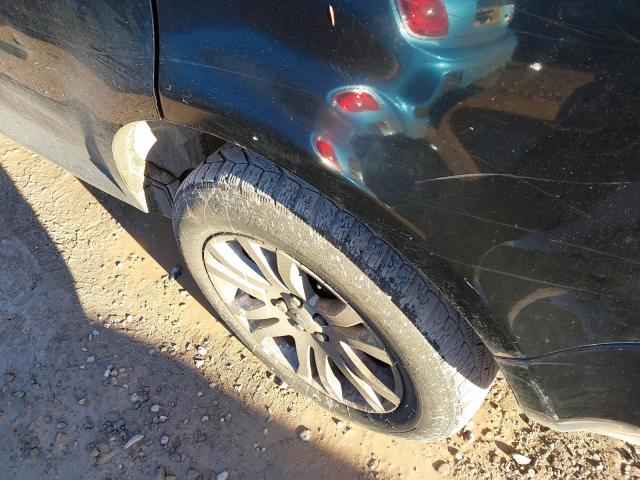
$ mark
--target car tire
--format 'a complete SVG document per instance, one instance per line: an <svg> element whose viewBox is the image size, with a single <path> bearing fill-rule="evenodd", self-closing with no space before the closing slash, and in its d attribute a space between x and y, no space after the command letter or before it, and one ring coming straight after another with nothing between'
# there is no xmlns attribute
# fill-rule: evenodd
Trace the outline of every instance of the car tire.
<svg viewBox="0 0 640 480"><path fill-rule="evenodd" d="M222 320L249 349L292 388L316 401L331 413L383 433L418 440L434 440L449 437L468 422L480 406L497 372L493 357L459 312L421 272L357 218L306 182L256 154L232 145L225 145L189 174L175 196L173 219L175 234L186 265ZM280 260L305 281L305 288L316 289L304 298L290 292L278 300L262 300L240 288L233 293L237 281L220 272L229 265L235 275L248 265L260 274L258 263L247 262L247 242L270 262L279 283L286 275L280 272ZM249 325L247 301L271 312L274 305L281 309L283 317L301 333L313 335L311 349L299 354L298 337L266 337L262 330ZM358 364L374 365L354 380L350 369L355 363L341 363L344 352L323 357L327 336L317 332L326 326L332 333L356 330L367 337L367 348L375 358L355 349L348 350ZM309 308L312 297L332 306L333 311L346 312L358 321L352 324L329 321ZM243 262L234 264L219 256L219 248L239 257ZM298 366L279 342L292 342ZM279 315L269 321L286 327ZM302 361L312 369L300 374ZM242 281L252 281L242 272Z"/></svg>

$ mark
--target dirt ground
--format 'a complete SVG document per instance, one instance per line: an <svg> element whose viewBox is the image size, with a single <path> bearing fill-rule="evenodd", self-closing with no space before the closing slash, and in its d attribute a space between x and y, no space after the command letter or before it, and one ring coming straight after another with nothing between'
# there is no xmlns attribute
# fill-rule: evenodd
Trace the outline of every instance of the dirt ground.
<svg viewBox="0 0 640 480"><path fill-rule="evenodd" d="M354 479L505 478L640 478L640 449L620 441L590 434L558 434L532 422L520 410L504 379L498 378L480 412L464 431L444 441L422 444L389 438L338 420L289 389L278 388L272 375L218 322L185 270L174 279L181 264L168 219L144 214L84 184L42 158L4 137L0 138L0 477L13 479L62 478L123 479L127 478L180 479ZM304 443L298 435L302 429L310 430L310 440Z"/></svg>

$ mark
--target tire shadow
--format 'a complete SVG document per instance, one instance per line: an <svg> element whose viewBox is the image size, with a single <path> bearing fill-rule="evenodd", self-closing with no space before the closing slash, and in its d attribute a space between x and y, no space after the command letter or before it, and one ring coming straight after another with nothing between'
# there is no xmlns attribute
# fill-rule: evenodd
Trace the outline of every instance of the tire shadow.
<svg viewBox="0 0 640 480"><path fill-rule="evenodd" d="M102 206L141 246L151 256L170 274L175 265L180 267L180 276L175 280L186 290L213 316L217 318L217 315L203 294L186 268L177 246L173 231L172 220L157 213L147 214L135 208L80 180L83 185L88 191Z"/></svg>
<svg viewBox="0 0 640 480"><path fill-rule="evenodd" d="M62 254L8 174L0 166L0 200L6 207L0 211L0 456L4 478L21 479L46 478L164 478L169 475L192 479L210 479L227 470L230 479L259 478L354 479L360 471L312 442L301 443L293 429L271 417L266 409L251 408L236 392L226 392L220 384L211 388L208 378L168 352L149 352L152 346L95 320L100 312L83 310L76 288L81 279L73 277ZM167 271L179 262L169 220L151 217L91 189L92 194ZM178 281L199 300L199 293L185 271ZM235 366L242 353L235 347L222 351ZM145 436L126 450L124 446L139 434Z"/></svg>

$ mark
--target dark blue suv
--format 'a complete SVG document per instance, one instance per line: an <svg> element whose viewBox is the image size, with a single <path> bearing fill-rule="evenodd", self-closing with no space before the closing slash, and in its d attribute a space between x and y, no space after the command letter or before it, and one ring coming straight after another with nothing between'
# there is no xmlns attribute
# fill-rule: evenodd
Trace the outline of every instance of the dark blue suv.
<svg viewBox="0 0 640 480"><path fill-rule="evenodd" d="M631 0L291 0L287 1L221 0L204 2L167 0L16 0L0 3L0 129L104 191L143 210L172 217L179 246L191 273L225 324L284 381L334 413L381 432L419 440L450 436L472 417L500 368L529 416L561 430L592 430L632 440L639 440L640 356L640 183L640 139L640 5Z"/></svg>

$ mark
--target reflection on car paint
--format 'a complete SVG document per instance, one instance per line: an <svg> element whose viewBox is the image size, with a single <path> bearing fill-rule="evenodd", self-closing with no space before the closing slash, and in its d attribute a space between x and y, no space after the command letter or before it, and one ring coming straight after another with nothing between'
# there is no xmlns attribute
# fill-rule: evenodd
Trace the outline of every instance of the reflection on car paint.
<svg viewBox="0 0 640 480"><path fill-rule="evenodd" d="M399 70L391 78L366 85L343 85L329 91L326 96L327 102L333 109L332 113L323 119L321 127L311 137L312 147L322 162L338 170L356 184L365 189L358 167L357 155L353 151L352 144L359 135L403 135L410 138L431 140L430 147L439 152L438 138L444 138L446 142L455 142L455 135L449 135L446 124L441 130L434 125L432 107L446 96L462 92L477 80L484 78L504 66L511 58L516 46L516 35L508 28L515 8L512 4L489 7L478 6L472 2L450 2L443 2L450 14L449 32L445 37L436 39L420 39L406 33L409 43L398 54L401 58ZM350 112L338 106L334 99L343 92L367 93L376 99L378 108ZM457 169L459 149L454 150L447 156L449 150L445 147L442 154L457 174L477 170L472 162L468 162L467 170ZM318 150L316 145L318 137L330 143L338 162L328 160ZM400 15L396 13L396 20L401 31L405 31Z"/></svg>

